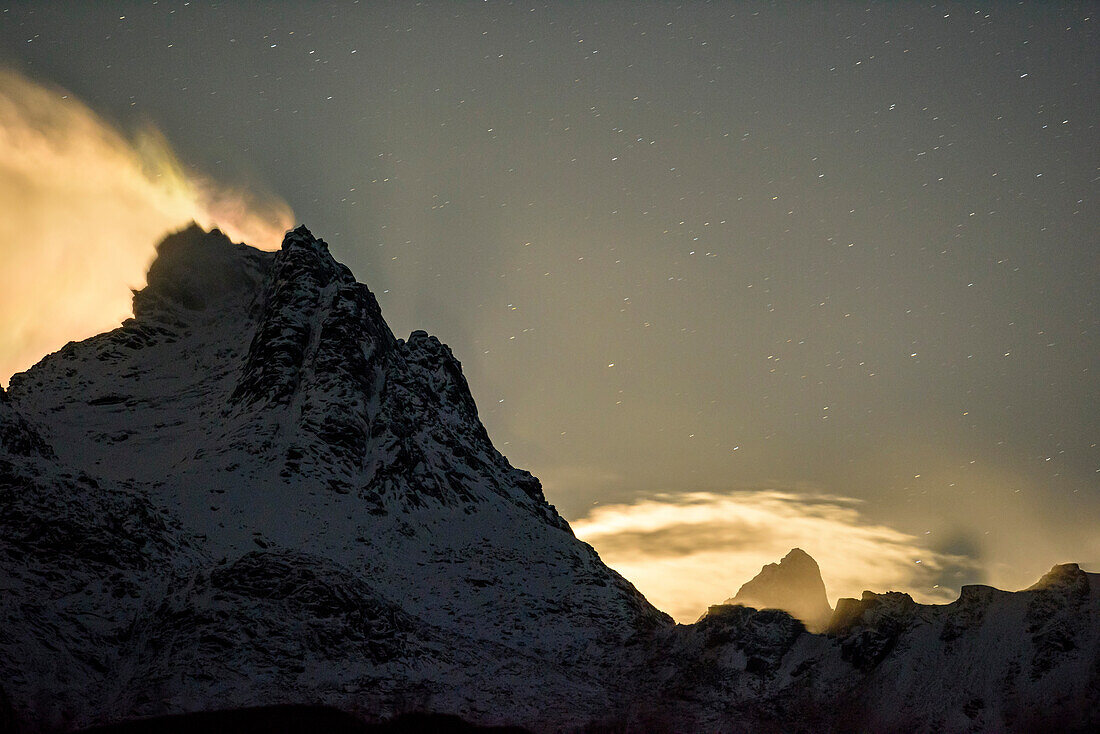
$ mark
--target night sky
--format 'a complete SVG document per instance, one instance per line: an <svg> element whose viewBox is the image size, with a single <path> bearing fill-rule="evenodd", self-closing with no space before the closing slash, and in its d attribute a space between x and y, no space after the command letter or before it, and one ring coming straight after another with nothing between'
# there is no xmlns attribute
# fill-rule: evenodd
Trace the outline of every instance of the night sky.
<svg viewBox="0 0 1100 734"><path fill-rule="evenodd" d="M962 582L1025 587L1056 562L1077 561L1100 571L1100 222L1096 213L1100 99L1095 4L767 3L162 3L0 3L0 63L38 84L64 89L125 133L156 127L186 166L224 185L279 196L374 291L398 336L420 327L442 338L461 360L490 436L511 461L542 478L548 498L603 555L663 607L688 618L702 597L675 610L669 577L700 578L713 603L732 595L749 570L799 544L820 560L831 597L890 582L927 599L951 599ZM897 567L878 576L858 565L881 541L898 553ZM798 534L791 530L807 517L821 521ZM843 545L861 532L865 546Z"/></svg>

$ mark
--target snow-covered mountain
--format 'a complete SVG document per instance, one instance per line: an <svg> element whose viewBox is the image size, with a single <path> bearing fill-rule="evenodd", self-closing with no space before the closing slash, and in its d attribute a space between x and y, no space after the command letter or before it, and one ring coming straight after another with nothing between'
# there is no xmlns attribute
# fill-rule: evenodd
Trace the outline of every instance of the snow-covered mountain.
<svg viewBox="0 0 1100 734"><path fill-rule="evenodd" d="M828 624L833 612L828 600L818 564L812 557L800 548L794 548L778 563L766 564L754 578L742 585L735 596L727 600L724 604L739 604L760 609L781 609L800 620L812 631L823 631Z"/></svg>
<svg viewBox="0 0 1100 734"><path fill-rule="evenodd" d="M455 713L480 724L517 723L541 732L633 726L632 730L829 731L859 720L880 731L1024 730L1038 720L1083 727L1096 723L1100 579L1071 566L1057 567L1040 587L1015 594L969 588L955 605L923 608L902 595L871 595L839 605L831 632L817 636L784 612L722 606L693 626L675 625L579 540L544 497L539 481L495 451L481 423L459 364L447 347L421 331L397 340L382 318L376 300L304 227L289 232L279 253L261 252L193 227L164 240L129 321L118 329L66 347L18 376L0 397L0 719L25 731L62 731L141 716L281 703L326 704L370 719L413 710Z"/></svg>

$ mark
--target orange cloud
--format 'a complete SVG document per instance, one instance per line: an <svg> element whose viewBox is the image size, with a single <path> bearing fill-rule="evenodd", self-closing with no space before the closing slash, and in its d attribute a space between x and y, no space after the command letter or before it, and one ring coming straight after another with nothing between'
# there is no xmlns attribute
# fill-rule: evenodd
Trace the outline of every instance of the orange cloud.
<svg viewBox="0 0 1100 734"><path fill-rule="evenodd" d="M234 240L274 249L294 220L288 205L279 200L263 200L223 187L181 165L161 134L150 127L129 138L63 90L37 83L13 71L0 69L0 253L5 266L0 271L0 381L68 342L113 328L131 314L131 288L141 288L157 242L168 232L195 221L206 228L219 227Z"/></svg>
<svg viewBox="0 0 1100 734"><path fill-rule="evenodd" d="M741 585L757 574L765 563L775 562L794 547L801 547L818 561L831 603L841 596L859 596L864 589L909 591L918 601L940 603L955 599L958 590L936 586L936 577L946 569L965 565L967 560L931 551L915 537L886 526L870 523L860 513L856 499L828 496L810 497L777 491L765 490L720 494L703 492L661 496L633 503L597 507L586 517L570 522L576 535L595 547L604 561L628 578L655 605L681 622L693 622L710 606L733 596Z"/></svg>

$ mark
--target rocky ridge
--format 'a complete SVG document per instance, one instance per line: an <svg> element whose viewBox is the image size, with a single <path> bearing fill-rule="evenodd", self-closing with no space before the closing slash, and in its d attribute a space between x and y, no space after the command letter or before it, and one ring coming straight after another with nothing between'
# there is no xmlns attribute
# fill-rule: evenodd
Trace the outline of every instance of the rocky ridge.
<svg viewBox="0 0 1100 734"><path fill-rule="evenodd" d="M536 731L611 730L847 731L858 721L866 731L1026 731L1051 723L1067 731L1093 728L1100 705L1100 579L1071 565L1057 567L1036 587L1016 594L969 586L954 605L922 606L902 594L872 594L840 604L827 634L813 634L784 611L721 606L694 625L675 625L573 535L530 474L515 468L491 445L454 354L423 331L395 339L371 294L304 227L289 232L279 253L262 253L193 227L163 241L130 320L117 330L65 346L0 390L0 561L0 717L29 732L62 731L137 717L272 704L327 704L369 719L415 710L454 713L481 724L520 724Z"/></svg>

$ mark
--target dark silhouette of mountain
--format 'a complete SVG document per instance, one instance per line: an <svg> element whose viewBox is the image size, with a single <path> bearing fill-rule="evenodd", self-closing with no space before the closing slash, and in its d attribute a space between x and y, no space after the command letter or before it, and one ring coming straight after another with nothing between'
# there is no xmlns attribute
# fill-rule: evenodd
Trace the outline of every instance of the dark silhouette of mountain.
<svg viewBox="0 0 1100 734"><path fill-rule="evenodd" d="M828 602L825 586L818 565L814 559L801 549L795 547L777 564L772 563L764 566L758 575L744 584L733 598L727 600L724 604L739 604L760 609L781 609L800 620L812 631L823 631L828 624L833 611Z"/></svg>
<svg viewBox="0 0 1100 734"><path fill-rule="evenodd" d="M491 445L459 364L449 348L422 331L397 339L383 319L374 296L304 227L288 232L279 253L261 252L193 226L164 240L130 319L118 329L65 347L18 376L0 396L0 722L21 732L60 732L182 714L184 724L237 716L241 728L284 705L302 716L331 717L331 728L362 722L431 722L521 727L536 731L848 731L984 731L1087 730L1100 724L1100 594L1097 577L1070 565L1058 566L1033 589L1014 593L969 586L952 605L924 606L896 592L841 601L827 634L814 634L784 611L724 605L694 625L675 625L574 535L528 472L515 468Z"/></svg>

